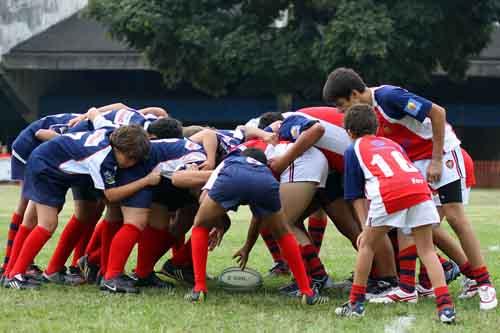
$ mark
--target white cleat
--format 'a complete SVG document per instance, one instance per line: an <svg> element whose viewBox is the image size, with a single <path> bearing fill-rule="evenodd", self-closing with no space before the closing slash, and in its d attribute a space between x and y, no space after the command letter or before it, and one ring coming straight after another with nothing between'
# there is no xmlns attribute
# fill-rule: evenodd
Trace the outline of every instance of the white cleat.
<svg viewBox="0 0 500 333"><path fill-rule="evenodd" d="M416 290L418 294L418 297L427 298L435 298L435 296L433 288L428 289L419 284L416 285Z"/></svg>
<svg viewBox="0 0 500 333"><path fill-rule="evenodd" d="M492 310L496 308L498 304L498 301L496 295L496 291L494 287L487 285L478 288L477 287L480 299L480 310Z"/></svg>
<svg viewBox="0 0 500 333"><path fill-rule="evenodd" d="M411 304L417 303L418 299L418 294L416 289L413 293L408 293L404 291L399 288L395 288L382 297L373 298L368 301L371 303L385 304L396 303L413 303Z"/></svg>
<svg viewBox="0 0 500 333"><path fill-rule="evenodd" d="M462 284L462 291L457 298L462 299L468 299L472 298L478 294L478 291L477 282L474 280L464 277L461 284Z"/></svg>

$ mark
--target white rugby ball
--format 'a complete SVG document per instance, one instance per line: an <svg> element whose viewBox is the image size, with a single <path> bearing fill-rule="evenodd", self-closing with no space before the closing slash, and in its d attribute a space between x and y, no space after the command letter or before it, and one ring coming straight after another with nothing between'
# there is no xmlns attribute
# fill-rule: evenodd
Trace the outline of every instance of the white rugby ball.
<svg viewBox="0 0 500 333"><path fill-rule="evenodd" d="M238 267L229 267L224 270L217 278L217 284L223 289L229 291L234 291L243 292L252 291L256 290L261 287L263 283L263 279L260 273L257 271L248 267L242 270Z"/></svg>

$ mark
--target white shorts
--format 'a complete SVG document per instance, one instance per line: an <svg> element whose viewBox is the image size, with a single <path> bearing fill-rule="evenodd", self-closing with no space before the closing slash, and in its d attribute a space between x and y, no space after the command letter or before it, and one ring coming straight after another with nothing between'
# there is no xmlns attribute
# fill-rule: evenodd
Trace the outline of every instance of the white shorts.
<svg viewBox="0 0 500 333"><path fill-rule="evenodd" d="M440 223L439 215L435 206L431 199L411 207L388 215L375 217L369 217L365 225L373 227L389 226L401 229L403 233L410 234L412 229L420 226L438 224Z"/></svg>
<svg viewBox="0 0 500 333"><path fill-rule="evenodd" d="M443 164L441 177L439 181L434 183L429 183L430 187L435 190L440 188L461 178L463 184L462 188L465 188L465 169L464 162L460 146L457 147L443 155ZM418 168L422 175L426 178L427 169L431 161L429 158L428 160L424 160L414 161L413 164Z"/></svg>
<svg viewBox="0 0 500 333"><path fill-rule="evenodd" d="M328 175L328 163L326 158L320 150L314 147L311 147L292 163L280 176L280 183L309 182L316 182L320 188L324 188L325 186Z"/></svg>

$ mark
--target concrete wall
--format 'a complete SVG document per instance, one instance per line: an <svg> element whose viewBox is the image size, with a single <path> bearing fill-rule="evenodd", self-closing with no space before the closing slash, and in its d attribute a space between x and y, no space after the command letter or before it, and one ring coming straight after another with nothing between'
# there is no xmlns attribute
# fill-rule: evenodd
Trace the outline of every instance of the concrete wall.
<svg viewBox="0 0 500 333"><path fill-rule="evenodd" d="M88 0L0 0L0 57L16 45L43 31L49 27L67 18L83 8L87 5Z"/></svg>

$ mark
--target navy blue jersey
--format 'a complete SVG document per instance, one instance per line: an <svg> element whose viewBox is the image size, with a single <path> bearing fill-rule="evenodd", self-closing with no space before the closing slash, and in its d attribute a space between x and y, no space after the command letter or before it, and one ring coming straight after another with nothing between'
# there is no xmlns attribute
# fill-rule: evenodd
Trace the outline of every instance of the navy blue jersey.
<svg viewBox="0 0 500 333"><path fill-rule="evenodd" d="M59 114L47 116L33 122L20 133L12 144L13 155L19 160L24 163L27 161L32 151L42 143L42 142L35 137L36 132L41 129L51 129L61 134L68 130L67 123L72 119L80 115L79 114L69 113Z"/></svg>
<svg viewBox="0 0 500 333"><path fill-rule="evenodd" d="M218 149L217 154L219 159L223 159L236 147L244 142L245 138L243 131L238 129L234 130L215 130L216 135L218 142Z"/></svg>
<svg viewBox="0 0 500 333"><path fill-rule="evenodd" d="M81 175L90 176L96 189L102 190L116 186L115 178L116 172L118 167L110 144L109 137L113 129L108 128L89 132L67 133L53 139L44 143L37 148L30 157L28 165L33 164L32 160L36 159L37 167L44 170L46 174L69 186L77 184L82 179Z"/></svg>
<svg viewBox="0 0 500 333"><path fill-rule="evenodd" d="M282 122L279 130L279 134L280 140L283 140L295 142L297 140L301 133L313 126L316 123L318 123L318 120L308 118L302 115L295 114L285 118Z"/></svg>
<svg viewBox="0 0 500 333"><path fill-rule="evenodd" d="M101 114L103 118L110 122L103 125L105 126L109 126L112 124L116 126L121 126L134 124L139 125L146 129L152 121L156 120L158 118L156 116L148 114L149 115L144 115L136 110L123 108L122 109L114 110L106 112ZM93 124L90 120L82 121L81 122L69 130L73 133L76 132L91 131L100 127L99 125Z"/></svg>

